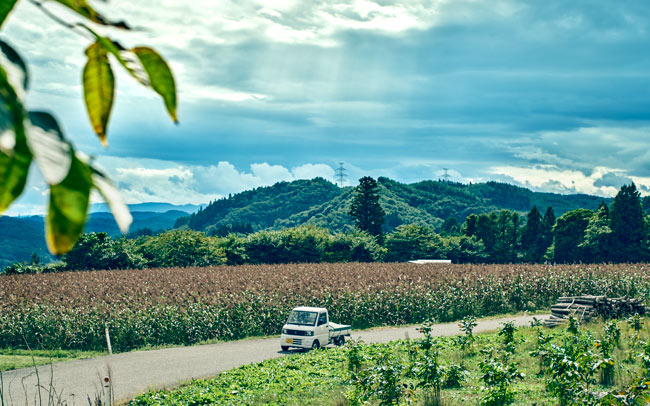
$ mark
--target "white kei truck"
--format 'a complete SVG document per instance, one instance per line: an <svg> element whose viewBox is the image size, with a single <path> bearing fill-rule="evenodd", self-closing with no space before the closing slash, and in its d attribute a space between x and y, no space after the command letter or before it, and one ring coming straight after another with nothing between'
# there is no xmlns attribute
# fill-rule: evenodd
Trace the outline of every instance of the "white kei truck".
<svg viewBox="0 0 650 406"><path fill-rule="evenodd" d="M305 349L315 349L330 344L334 344L341 347L345 342L345 337L351 335L351 326L334 323L329 320L329 315L327 309L314 307L298 307L293 309L282 329L281 340L281 347L282 351L288 351L290 347L295 347Z"/></svg>

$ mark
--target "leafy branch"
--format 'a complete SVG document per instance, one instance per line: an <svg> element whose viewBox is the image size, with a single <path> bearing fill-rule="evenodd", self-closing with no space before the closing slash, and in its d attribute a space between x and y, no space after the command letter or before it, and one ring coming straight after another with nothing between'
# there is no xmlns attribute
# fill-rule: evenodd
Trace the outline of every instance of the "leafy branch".
<svg viewBox="0 0 650 406"><path fill-rule="evenodd" d="M75 150L55 118L48 112L28 111L24 102L29 83L27 66L19 54L7 42L0 40L0 215L23 193L32 160L36 163L50 189L48 212L46 220L46 239L49 250L58 256L70 250L83 231L88 211L90 193L95 188L107 202L120 229L124 234L128 231L132 218L118 191L99 167L86 155ZM175 79L167 63L154 49L143 46L127 49L117 42L96 32L90 23L112 29L131 30L125 21L113 21L98 12L85 0L28 0L57 23L76 31L80 30L93 41L85 50L87 60L82 73L83 96L91 126L103 145L107 146L107 130L114 101L115 79L111 63L116 63L140 83L160 95L172 120L177 123L177 103ZM83 22L69 23L47 8L45 3L55 3L74 12L89 24ZM0 29L18 0L6 0L0 3Z"/></svg>

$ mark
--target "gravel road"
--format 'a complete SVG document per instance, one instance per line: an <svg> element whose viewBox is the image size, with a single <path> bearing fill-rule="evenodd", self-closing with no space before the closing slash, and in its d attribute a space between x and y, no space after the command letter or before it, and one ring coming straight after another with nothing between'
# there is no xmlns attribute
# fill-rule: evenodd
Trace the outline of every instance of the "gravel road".
<svg viewBox="0 0 650 406"><path fill-rule="evenodd" d="M227 370L240 366L286 355L280 349L279 338L264 338L212 344L147 351L137 351L89 359L64 362L38 367L42 401L38 397L36 372L32 368L3 372L5 405L17 406L30 405L48 405L49 391L43 388L54 387L55 396L70 405L88 406L88 398L101 393L101 381L110 368L115 399L125 401L150 389L172 388L192 379L210 377ZM353 331L352 338L368 342L386 342L407 337L414 338L421 336L414 325L410 327L380 328L361 331ZM474 332L494 331L499 328L501 323L513 320L517 326L528 325L533 320L532 316L508 317L480 320ZM451 336L460 334L457 322L435 325L434 336ZM537 319L545 319L548 315L537 315Z"/></svg>

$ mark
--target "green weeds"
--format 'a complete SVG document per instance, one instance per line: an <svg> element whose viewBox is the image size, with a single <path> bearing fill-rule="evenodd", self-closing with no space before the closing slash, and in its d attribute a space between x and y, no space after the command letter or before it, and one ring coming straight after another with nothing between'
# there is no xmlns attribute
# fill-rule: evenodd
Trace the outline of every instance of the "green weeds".
<svg viewBox="0 0 650 406"><path fill-rule="evenodd" d="M650 399L650 390L647 376L650 372L650 344L625 368L619 368L625 351L629 350L636 332L641 341L650 339L646 320L640 319L641 328L636 330L631 326L619 324L619 348L615 345L617 333L612 323L607 328L604 323L580 326L570 329L518 328L506 323L498 333L474 335L474 350L483 356L465 357L457 340L450 337L431 337L431 330L423 329L424 337L417 340L398 341L386 344L366 344L351 341L343 348L333 348L288 356L228 371L213 379L196 381L189 385L169 392L151 392L134 399L129 406L190 405L216 404L223 405L319 405L334 406L422 405L449 406L459 404L500 406L513 404L525 406L554 405L619 406L628 405L645 405ZM608 358L616 366L613 381L603 385L599 377ZM611 353L601 350L603 341L610 343ZM539 376L540 365L544 373Z"/></svg>

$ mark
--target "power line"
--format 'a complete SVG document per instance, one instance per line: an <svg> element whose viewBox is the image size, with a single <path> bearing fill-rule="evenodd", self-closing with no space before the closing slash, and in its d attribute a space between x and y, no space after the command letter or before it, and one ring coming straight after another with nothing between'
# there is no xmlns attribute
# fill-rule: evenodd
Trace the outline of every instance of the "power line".
<svg viewBox="0 0 650 406"><path fill-rule="evenodd" d="M339 162L339 166L336 170L336 176L337 182L341 188L342 186L343 188L345 180L347 179L346 170L343 165L343 162Z"/></svg>

